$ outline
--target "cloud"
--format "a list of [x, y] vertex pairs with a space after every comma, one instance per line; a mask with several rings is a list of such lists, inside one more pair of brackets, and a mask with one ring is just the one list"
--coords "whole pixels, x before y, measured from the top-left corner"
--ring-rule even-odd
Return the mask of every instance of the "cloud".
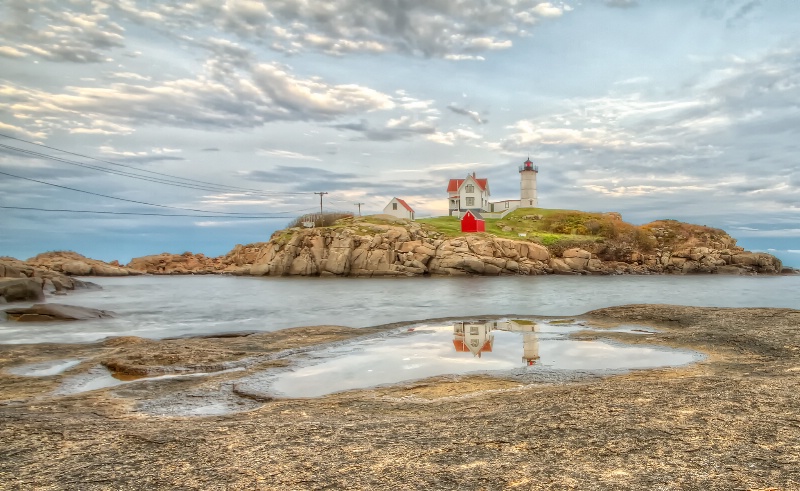
[[108, 6], [101, 2], [72, 2], [40, 1], [33, 7], [25, 0], [9, 0], [0, 5], [0, 44], [5, 44], [14, 48], [0, 48], [0, 55], [15, 57], [32, 56], [55, 62], [94, 63], [105, 62], [111, 49], [124, 47], [124, 29], [118, 24], [110, 19], [106, 11]]
[[638, 0], [605, 0], [605, 5], [614, 8], [632, 8], [638, 6]]
[[274, 50], [291, 55], [311, 51], [337, 56], [353, 53], [379, 54], [400, 53], [414, 56], [477, 60], [482, 58], [479, 53], [510, 48], [515, 37], [526, 34], [525, 29], [543, 20], [561, 16], [568, 9], [561, 5], [539, 0], [462, 0], [455, 2], [440, 0], [429, 1], [419, 0], [373, 2], [367, 9], [361, 0], [331, 0], [324, 2], [298, 2], [294, 0], [229, 0], [225, 2], [186, 3], [175, 0], [155, 3], [131, 0], [119, 0], [117, 7], [132, 20], [161, 29], [166, 33], [179, 29], [185, 32], [189, 26], [204, 29], [211, 25], [242, 40], [257, 42]]
[[446, 107], [451, 111], [451, 112], [469, 117], [471, 119], [478, 124], [485, 124], [489, 122], [482, 118], [478, 112], [459, 107], [455, 104], [451, 104]]
[[305, 160], [321, 161], [320, 158], [296, 152], [288, 151], [286, 150], [272, 149], [270, 150], [261, 150], [257, 153], [264, 155], [290, 159]]
[[125, 151], [117, 150], [109, 146], [102, 146], [98, 148], [105, 158], [111, 159], [115, 162], [120, 163], [132, 163], [143, 164], [156, 162], [173, 161], [183, 161], [187, 159], [170, 154], [182, 152], [181, 150], [173, 149], [155, 148], [148, 151]]
[[335, 199], [342, 193], [349, 195], [370, 197], [388, 195], [422, 196], [438, 194], [442, 194], [442, 183], [421, 177], [417, 179], [405, 179], [401, 181], [381, 179], [363, 173], [337, 172], [322, 168], [306, 166], [293, 166], [279, 165], [270, 170], [259, 170], [242, 172], [252, 182], [260, 182], [278, 185], [286, 192], [297, 192], [308, 193], [322, 191], [337, 192], [328, 198]]
[[431, 141], [445, 145], [451, 146], [458, 142], [464, 142], [477, 141], [482, 139], [482, 136], [467, 128], [458, 128], [452, 131], [442, 132], [436, 132], [429, 135], [426, 138]]
[[46, 134], [40, 131], [32, 131], [13, 125], [5, 123], [0, 120], [0, 132], [10, 133], [15, 136], [29, 139], [40, 140], [45, 138]]
[[16, 125], [29, 133], [40, 133], [57, 128], [75, 133], [114, 134], [129, 134], [133, 127], [145, 124], [201, 128], [257, 127], [271, 121], [326, 121], [342, 116], [395, 108], [397, 104], [392, 96], [358, 84], [329, 84], [318, 77], [302, 78], [294, 75], [289, 67], [275, 63], [242, 63], [240, 67], [223, 66], [219, 58], [212, 58], [206, 63], [204, 72], [194, 78], [180, 78], [156, 82], [120, 82], [91, 86], [70, 86], [59, 92], [51, 92], [24, 86], [0, 83], [0, 96], [9, 102], [5, 108], [20, 122]]
[[726, 26], [730, 28], [736, 27], [740, 25], [762, 4], [762, 0], [751, 0], [735, 7], [728, 16], [726, 20]]
[[217, 152], [222, 151], [218, 148], [214, 147], [210, 147], [208, 148], [204, 148], [200, 150], [203, 152]]
[[0, 56], [11, 58], [21, 58], [26, 56], [25, 52], [20, 51], [15, 48], [8, 46], [0, 46]]
[[[595, 203], [608, 210], [632, 206], [641, 217], [646, 210], [691, 219], [735, 213], [745, 217], [769, 214], [800, 220], [800, 180], [794, 167], [785, 162], [798, 152], [795, 129], [800, 127], [800, 112], [786, 101], [800, 100], [800, 47], [778, 49], [747, 59], [731, 58], [717, 70], [708, 73], [681, 94], [670, 97], [649, 95], [635, 86], [615, 86], [611, 96], [569, 99], [561, 102], [562, 110], [508, 125], [506, 137], [486, 145], [512, 157], [532, 151], [532, 160], [541, 162], [540, 183], [545, 184], [551, 179], [559, 185], [559, 193], [546, 206], [569, 206], [570, 200], [579, 200], [588, 207]], [[770, 149], [764, 153], [752, 149]]]
[[421, 135], [430, 135], [437, 132], [434, 122], [429, 118], [423, 118], [421, 119], [405, 115], [386, 121], [382, 127], [376, 127], [365, 119], [358, 122], [344, 123], [332, 125], [335, 129], [350, 131], [360, 133], [358, 140], [365, 140], [385, 142], [405, 139]]

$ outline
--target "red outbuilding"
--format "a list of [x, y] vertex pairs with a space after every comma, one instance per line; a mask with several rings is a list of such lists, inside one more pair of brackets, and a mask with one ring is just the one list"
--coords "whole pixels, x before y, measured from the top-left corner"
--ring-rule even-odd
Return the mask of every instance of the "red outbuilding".
[[461, 232], [485, 232], [485, 221], [478, 211], [471, 210], [467, 210], [461, 219]]

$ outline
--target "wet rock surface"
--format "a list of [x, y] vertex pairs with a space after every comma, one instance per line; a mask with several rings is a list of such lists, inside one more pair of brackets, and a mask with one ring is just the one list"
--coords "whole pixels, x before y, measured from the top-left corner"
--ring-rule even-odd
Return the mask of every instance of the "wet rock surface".
[[88, 308], [54, 303], [49, 303], [45, 304], [35, 304], [30, 307], [5, 309], [4, 313], [9, 320], [20, 322], [35, 322], [87, 320], [113, 317], [113, 313], [109, 311]]
[[[637, 305], [598, 310], [581, 317], [597, 325], [644, 324], [659, 330], [648, 336], [619, 332], [606, 335], [631, 342], [688, 348], [708, 353], [708, 360], [688, 367], [641, 371], [628, 374], [531, 384], [513, 376], [502, 378], [482, 376], [442, 377], [388, 387], [347, 392], [316, 399], [251, 400], [236, 394], [235, 381], [240, 373], [136, 383], [68, 396], [51, 395], [62, 380], [103, 357], [113, 357], [124, 349], [146, 349], [146, 344], [127, 337], [91, 345], [0, 345], [0, 478], [6, 489], [506, 489], [798, 489], [800, 485], [800, 401], [800, 311], [785, 309], [735, 309]], [[205, 338], [196, 353], [211, 347], [228, 352], [227, 361], [253, 356], [253, 352], [275, 353], [368, 334], [364, 330], [318, 327], [315, 332], [300, 329], [232, 338]], [[87, 361], [61, 375], [35, 378], [16, 376], [3, 370], [19, 363], [48, 359], [79, 358]], [[206, 417], [192, 418], [145, 415], [167, 414], [176, 401]], [[248, 411], [226, 415], [229, 405], [239, 405]], [[274, 359], [252, 369], [266, 369], [282, 360]], [[191, 347], [195, 339], [175, 340]]]

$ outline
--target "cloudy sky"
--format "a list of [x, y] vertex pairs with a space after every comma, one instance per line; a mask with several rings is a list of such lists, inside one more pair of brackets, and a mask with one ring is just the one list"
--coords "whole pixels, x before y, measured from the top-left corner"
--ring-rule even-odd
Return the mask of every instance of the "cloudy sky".
[[[494, 200], [518, 198], [518, 165], [528, 156], [539, 165], [540, 206], [618, 212], [636, 224], [666, 217], [723, 228], [749, 249], [773, 251], [789, 264], [800, 266], [800, 131], [800, 6], [793, 2], [628, 0], [544, 2], [537, 0], [199, 0], [195, 1], [83, 0], [4, 0], [0, 5], [0, 207], [0, 254], [26, 258], [45, 250], [69, 249], [107, 261], [154, 253], [193, 251], [217, 256], [238, 243], [262, 241], [296, 215], [319, 207], [318, 191], [326, 191], [325, 209], [376, 212], [393, 196], [405, 198], [421, 216], [446, 214], [446, 181], [473, 171], [489, 179]], [[97, 214], [42, 210], [93, 211]]]

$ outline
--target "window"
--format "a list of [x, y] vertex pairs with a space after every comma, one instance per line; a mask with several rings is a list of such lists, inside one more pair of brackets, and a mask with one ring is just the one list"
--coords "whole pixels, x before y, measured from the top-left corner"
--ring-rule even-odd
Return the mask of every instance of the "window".
[[465, 192], [468, 193], [473, 193], [474, 191], [474, 185], [467, 185], [465, 188]]
[[467, 199], [466, 197], [466, 206], [474, 206], [474, 201], [476, 200], [472, 197], [468, 197]]
[[392, 209], [395, 210], [399, 209], [397, 207], [397, 203], [393, 203], [392, 205]]
[[477, 335], [479, 334], [479, 330], [478, 326], [470, 326], [470, 335]]
[[505, 203], [505, 208], [509, 208], [509, 203], [507, 200]]

